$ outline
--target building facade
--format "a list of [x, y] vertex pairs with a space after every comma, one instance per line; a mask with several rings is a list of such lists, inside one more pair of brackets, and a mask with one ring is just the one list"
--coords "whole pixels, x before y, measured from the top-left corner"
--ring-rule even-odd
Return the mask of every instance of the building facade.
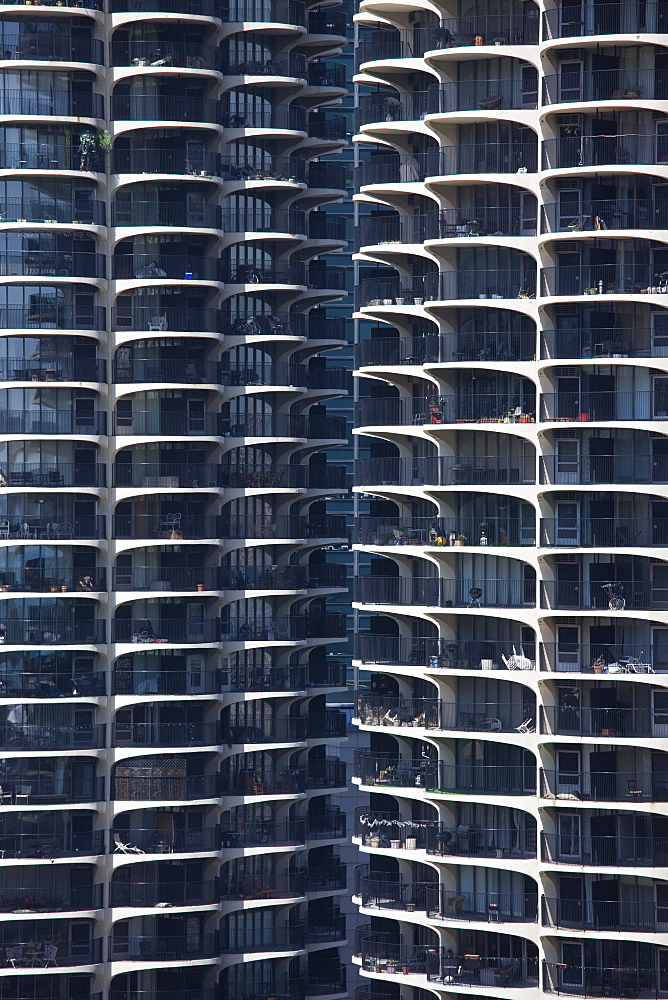
[[345, 14], [294, 0], [70, 0], [47, 5], [30, 0], [1, 8], [0, 111], [0, 401], [0, 740], [0, 998], [6, 1000], [226, 1000], [344, 996], [345, 978], [337, 952], [346, 935], [337, 901], [347, 882], [335, 845], [345, 837], [345, 821], [332, 796], [345, 785], [345, 770], [332, 749], [345, 733], [344, 718], [326, 707], [326, 695], [345, 686], [345, 666], [327, 651], [345, 636], [345, 617], [328, 609], [327, 598], [345, 588], [345, 571], [329, 564], [324, 547], [346, 542], [346, 522], [327, 508], [346, 488], [345, 468], [325, 463], [322, 451], [346, 440], [344, 421], [327, 413], [327, 402], [346, 392], [347, 372], [322, 356], [345, 342], [345, 326], [326, 310], [345, 290], [345, 272], [317, 258], [344, 245], [346, 236], [325, 209], [344, 195], [344, 173], [330, 158], [345, 142], [345, 119], [326, 108], [345, 96], [344, 74], [329, 60], [345, 42]]
[[363, 0], [357, 20], [368, 28], [358, 49], [358, 138], [370, 151], [358, 168], [359, 199], [374, 207], [359, 227], [358, 312], [375, 324], [356, 350], [360, 385], [356, 428], [368, 451], [357, 463], [356, 486], [370, 505], [356, 525], [356, 544], [370, 565], [357, 581], [356, 607], [371, 615], [370, 628], [358, 635], [357, 723], [369, 734], [370, 750], [358, 753], [354, 778], [363, 797], [354, 831], [365, 861], [358, 871], [360, 995], [406, 1000], [470, 992], [500, 997], [542, 993], [610, 997], [657, 996], [668, 988], [666, 836], [668, 832], [667, 787], [668, 562], [667, 298], [668, 280], [666, 25], [661, 5], [640, 3], [400, 4]]

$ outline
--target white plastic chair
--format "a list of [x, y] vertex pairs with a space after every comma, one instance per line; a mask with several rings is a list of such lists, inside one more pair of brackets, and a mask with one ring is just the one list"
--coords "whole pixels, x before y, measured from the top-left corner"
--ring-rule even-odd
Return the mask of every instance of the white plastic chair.
[[45, 968], [50, 965], [57, 966], [56, 958], [58, 951], [58, 947], [52, 944], [44, 944], [42, 952], [42, 963]]

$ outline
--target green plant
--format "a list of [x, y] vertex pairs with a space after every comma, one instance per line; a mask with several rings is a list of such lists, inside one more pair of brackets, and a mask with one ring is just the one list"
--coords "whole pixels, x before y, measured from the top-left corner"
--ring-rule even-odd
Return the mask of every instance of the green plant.
[[457, 537], [457, 540], [463, 543], [467, 541], [467, 536], [464, 534], [457, 534], [456, 539]]
[[97, 145], [100, 151], [105, 153], [109, 151], [112, 145], [110, 135], [108, 130], [103, 130], [97, 134]]

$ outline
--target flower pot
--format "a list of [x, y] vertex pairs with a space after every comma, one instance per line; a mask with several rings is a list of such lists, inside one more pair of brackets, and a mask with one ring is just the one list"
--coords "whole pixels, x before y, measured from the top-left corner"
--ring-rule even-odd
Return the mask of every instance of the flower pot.
[[61, 591], [63, 592], [67, 592], [68, 591], [68, 587], [66, 585], [62, 585], [61, 587]]
[[455, 545], [453, 546], [461, 547], [463, 544], [464, 543], [460, 540], [459, 539], [455, 539], [453, 544]]
[[395, 974], [396, 972], [396, 966], [392, 964], [388, 964], [386, 967], [386, 972], [389, 974]]
[[197, 591], [199, 592], [203, 592], [204, 588], [204, 585], [200, 583], [198, 583], [197, 586]]
[[403, 305], [405, 301], [403, 297], [395, 297], [395, 304], [399, 305]]
[[402, 973], [405, 975], [407, 975], [409, 971], [408, 966], [403, 966], [402, 969]]
[[407, 903], [406, 906], [406, 910], [409, 912], [414, 912], [415, 910], [415, 904], [413, 903]]
[[414, 303], [415, 305], [419, 305], [423, 304], [423, 300], [424, 301], [422, 297], [416, 297], [418, 296], [414, 297]]
[[393, 300], [390, 298], [386, 299], [383, 299], [382, 302], [383, 305], [391, 305], [393, 304]]
[[390, 848], [394, 850], [398, 850], [400, 847], [400, 841], [398, 840], [390, 840]]
[[417, 850], [417, 838], [413, 837], [407, 837], [405, 841], [405, 846], [406, 850]]

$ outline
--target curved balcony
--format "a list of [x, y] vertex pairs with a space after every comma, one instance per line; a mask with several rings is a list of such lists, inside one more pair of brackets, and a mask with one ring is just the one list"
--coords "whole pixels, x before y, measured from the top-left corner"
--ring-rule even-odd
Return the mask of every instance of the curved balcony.
[[158, 962], [189, 961], [215, 958], [219, 954], [218, 934], [162, 934], [156, 935], [142, 935], [132, 934], [128, 936], [112, 935], [109, 944], [111, 961], [138, 962]]
[[361, 97], [358, 107], [355, 112], [355, 131], [359, 131], [361, 127], [370, 124], [419, 121], [424, 118], [427, 113], [427, 91], [416, 91], [409, 94], [401, 94], [392, 92], [374, 93]]
[[309, 813], [306, 822], [306, 839], [310, 841], [341, 839], [346, 837], [347, 820], [346, 813], [335, 807], [327, 807], [323, 809], [319, 808]]
[[[222, 267], [220, 280], [233, 284], [254, 285], [258, 284], [279, 285], [300, 285], [305, 286], [307, 282], [306, 271], [306, 265], [302, 262], [297, 261], [289, 263], [286, 267], [263, 267], [249, 264], [237, 265], [233, 267], [229, 265]], [[289, 334], [284, 328], [273, 332], [283, 335]], [[255, 332], [255, 326], [260, 326], [253, 318], [251, 329]], [[249, 333], [249, 330], [239, 329], [240, 333]]]
[[339, 290], [345, 292], [347, 289], [348, 269], [344, 267], [322, 266], [319, 261], [309, 265], [308, 276], [308, 289]]
[[619, 198], [621, 199], [581, 200], [577, 206], [577, 214], [573, 215], [556, 204], [542, 206], [543, 233], [572, 232], [599, 232], [607, 229], [616, 230], [638, 229], [643, 230], [668, 229], [668, 207], [650, 198]]
[[441, 363], [480, 361], [532, 361], [536, 352], [536, 334], [527, 330], [510, 330], [462, 332], [448, 335], [425, 334], [408, 337], [373, 338], [359, 342], [355, 349], [355, 367], [375, 365], [396, 367]]
[[154, 38], [143, 39], [134, 37], [128, 41], [111, 41], [111, 66], [162, 67], [184, 67], [192, 69], [204, 69], [220, 71], [222, 67], [222, 55], [219, 47], [195, 42], [176, 43], [172, 41], [165, 41]]
[[95, 359], [59, 356], [48, 359], [43, 359], [14, 357], [0, 359], [0, 382], [11, 381], [52, 382], [106, 382], [106, 362], [102, 359]]
[[308, 228], [305, 212], [297, 209], [275, 209], [267, 205], [233, 208], [221, 208], [220, 213], [220, 227], [226, 233], [286, 233], [297, 239], [301, 233], [304, 238]]
[[148, 254], [135, 255], [126, 253], [118, 253], [113, 257], [111, 278], [116, 279], [136, 279], [144, 281], [152, 281], [166, 278], [199, 281], [223, 281], [223, 262], [218, 258], [165, 254], [158, 251], [155, 258], [147, 260]]
[[536, 399], [534, 391], [520, 387], [510, 392], [501, 390], [492, 394], [441, 395], [424, 398], [368, 398], [358, 401], [355, 408], [355, 415], [358, 426], [427, 426], [431, 429], [436, 425], [471, 423], [517, 424], [535, 422]]
[[[553, 610], [559, 609], [590, 610], [598, 609], [608, 611], [610, 596], [602, 588], [601, 583], [582, 579], [575, 581], [541, 581], [541, 606]], [[617, 585], [619, 596], [624, 597], [626, 610], [665, 610], [665, 601], [664, 592], [647, 580], [626, 580]]]
[[241, 128], [274, 129], [306, 132], [307, 112], [305, 108], [297, 105], [275, 105], [265, 104], [256, 106], [245, 106], [240, 110], [234, 110], [224, 111], [221, 124], [232, 129]]
[[665, 420], [668, 407], [668, 402], [662, 392], [638, 389], [634, 391], [555, 393], [541, 393], [540, 421], [579, 422], [617, 422], [659, 420]]
[[254, 823], [241, 823], [231, 828], [225, 825], [221, 832], [223, 848], [244, 848], [251, 847], [301, 845], [305, 843], [305, 819], [296, 819], [278, 823], [270, 821]]
[[220, 484], [225, 487], [266, 489], [270, 488], [293, 489], [346, 489], [347, 471], [346, 466], [265, 464], [261, 466], [233, 465], [220, 467], [219, 472]]
[[381, 794], [384, 787], [417, 788], [427, 791], [504, 796], [536, 796], [536, 769], [534, 764], [518, 765], [489, 765], [447, 764], [436, 761], [425, 761], [419, 764], [393, 755], [356, 751], [354, 773], [363, 785], [370, 785]]
[[[69, 770], [57, 780], [53, 774], [32, 777], [35, 772], [17, 775], [13, 780], [3, 784], [3, 795], [7, 795], [6, 804], [28, 806], [44, 805], [49, 806], [99, 801], [104, 799], [105, 778], [95, 778], [88, 774], [86, 776], [73, 778]], [[31, 758], [30, 763], [35, 764], [38, 772], [40, 763], [40, 758]]]
[[341, 10], [328, 8], [318, 8], [308, 12], [308, 33], [311, 35], [331, 35], [343, 37], [347, 37], [348, 18], [345, 12]]
[[[44, 725], [38, 724], [0, 724], [0, 749], [11, 751], [58, 750], [95, 749], [103, 748], [105, 744], [105, 726], [88, 724], [80, 725], [61, 723]], [[7, 710], [13, 709], [10, 704]]]
[[132, 302], [111, 308], [112, 329], [119, 332], [132, 331], [155, 332], [173, 331], [202, 333], [206, 332], [217, 333], [222, 332], [222, 323], [220, 310], [198, 306], [188, 307], [167, 306], [161, 303], [157, 312], [154, 306], [136, 305]]
[[357, 460], [357, 481], [361, 485], [374, 484], [400, 486], [418, 486], [423, 488], [426, 484], [444, 486], [520, 484], [532, 484], [535, 480], [532, 455], [522, 454], [513, 459], [502, 455], [485, 457], [481, 456], [423, 457], [408, 459], [393, 457], [362, 459]]
[[242, 539], [327, 538], [346, 537], [346, 515], [277, 515], [262, 517], [223, 514], [223, 533], [221, 537]]
[[346, 717], [344, 713], [334, 709], [329, 709], [322, 712], [309, 712], [306, 722], [307, 726], [306, 735], [308, 739], [334, 739], [346, 737]]
[[[102, 956], [102, 939], [89, 937], [80, 942], [69, 942], [63, 939], [69, 929], [66, 921], [35, 921], [25, 920], [3, 923], [0, 938], [0, 946], [7, 957], [6, 962], [12, 969], [21, 964], [33, 968], [44, 968], [48, 961], [57, 962], [58, 968], [84, 966], [100, 963]], [[52, 944], [53, 940], [60, 942], [57, 946]], [[55, 948], [55, 958], [50, 951]]]
[[[65, 7], [82, 7], [85, 9], [91, 10], [104, 11], [105, 7], [103, 2], [96, 0], [64, 0], [63, 5]], [[14, 0], [2, 0], [2, 5], [15, 6]]]
[[585, 737], [617, 736], [622, 738], [637, 737], [647, 738], [657, 736], [662, 730], [653, 721], [650, 713], [645, 709], [620, 706], [615, 708], [565, 707], [541, 706], [541, 732], [545, 734]]
[[660, 991], [658, 972], [655, 968], [583, 966], [570, 966], [566, 963], [551, 963], [543, 962], [543, 991], [550, 993], [578, 996], [601, 997], [631, 997], [658, 996]]
[[[222, 530], [222, 518], [218, 516], [179, 514], [173, 515], [155, 516], [139, 514], [118, 514], [114, 515], [113, 537], [129, 539], [164, 539], [171, 540], [183, 538], [192, 539], [215, 539], [223, 537]], [[146, 572], [150, 571], [147, 567]]]
[[113, 470], [113, 486], [127, 488], [194, 489], [199, 487], [220, 488], [223, 484], [220, 466], [211, 464], [164, 463], [159, 461], [149, 462], [117, 463]]
[[27, 307], [21, 306], [0, 307], [0, 329], [65, 329], [78, 330], [83, 329], [100, 331], [105, 328], [105, 311], [103, 307], [74, 307], [58, 303], [51, 304], [45, 301]]
[[662, 33], [665, 27], [663, 9], [660, 3], [651, 2], [643, 3], [636, 2], [625, 4], [616, 0], [604, 7], [594, 4], [576, 10], [570, 7], [563, 5], [543, 13], [543, 37], [545, 41], [561, 38], [584, 37], [595, 35], [626, 34], [637, 35], [641, 34]]
[[220, 898], [224, 900], [264, 900], [297, 898], [305, 896], [306, 882], [306, 873], [302, 871], [289, 871], [279, 875], [264, 875], [260, 878], [239, 874], [222, 878], [220, 886]]
[[4, 626], [4, 637], [7, 645], [36, 645], [41, 646], [95, 644], [105, 643], [105, 624], [103, 620], [94, 620], [72, 621], [68, 618], [59, 618], [54, 616], [43, 622], [32, 619], [8, 619]]
[[48, 520], [37, 517], [30, 511], [14, 512], [11, 518], [0, 518], [0, 540], [5, 539], [38, 540], [102, 539], [106, 537], [106, 518], [102, 516], [74, 516], [71, 521], [63, 521]]
[[369, 972], [426, 976], [430, 982], [440, 982], [448, 986], [477, 987], [487, 984], [497, 987], [526, 988], [535, 987], [538, 980], [538, 959], [494, 956], [468, 955], [460, 956], [452, 955], [452, 949], [430, 948], [426, 945], [403, 945], [388, 939], [388, 935], [364, 937], [361, 943], [362, 968]]
[[497, 518], [483, 519], [471, 517], [441, 518], [402, 518], [398, 517], [374, 518], [362, 516], [356, 519], [357, 529], [356, 544], [387, 547], [392, 546], [418, 545], [442, 548], [454, 546], [455, 541], [465, 539], [465, 545], [518, 546], [535, 546], [535, 533], [528, 524], [516, 518]]
[[10, 117], [32, 116], [41, 118], [50, 117], [62, 118], [67, 117], [104, 119], [104, 98], [102, 94], [53, 89], [37, 91], [25, 89], [10, 89], [0, 92], [0, 115]]
[[103, 280], [106, 276], [106, 260], [104, 255], [92, 252], [75, 250], [71, 252], [48, 250], [32, 250], [28, 251], [7, 251], [0, 253], [0, 277], [20, 276], [33, 277], [98, 278]]
[[575, 532], [568, 535], [564, 522], [557, 519], [541, 518], [541, 533], [540, 542], [541, 546], [577, 548], [600, 547], [608, 549], [618, 547], [635, 547], [640, 548], [663, 547], [668, 536], [668, 518], [608, 518], [584, 517]]
[[532, 726], [535, 730], [535, 718], [527, 719], [527, 710], [524, 704], [492, 702], [488, 703], [449, 703], [433, 698], [402, 698], [358, 692], [356, 696], [356, 708], [361, 725], [400, 728], [416, 727], [429, 729], [473, 732], [518, 732], [521, 727]]
[[551, 864], [581, 865], [591, 865], [597, 867], [662, 867], [668, 850], [668, 838], [651, 836], [581, 836], [574, 838], [553, 834], [541, 833], [542, 860]]
[[[126, 853], [118, 846], [118, 842], [136, 849], [141, 853], [162, 855], [166, 853], [214, 853], [221, 849], [220, 831], [215, 827], [200, 829], [179, 830], [172, 827], [168, 834], [153, 827], [148, 829], [136, 828], [129, 830], [123, 829], [113, 832], [113, 838], [116, 845], [115, 852]], [[115, 889], [127, 888], [117, 885]], [[117, 905], [132, 905], [130, 904], [113, 904]]]
[[542, 643], [541, 670], [553, 672], [568, 671], [582, 673], [643, 673], [664, 672], [657, 661], [656, 669], [652, 664], [654, 653], [650, 646], [646, 649], [631, 642], [582, 644], [576, 643]]
[[[25, 591], [46, 593], [59, 591], [93, 592], [106, 590], [106, 574], [104, 569], [93, 566], [72, 568], [71, 559], [65, 558], [61, 560], [49, 561], [50, 550], [44, 556], [39, 548], [38, 566], [31, 565], [29, 561], [22, 573], [6, 565], [0, 565], [1, 588], [3, 592], [16, 591]], [[9, 550], [5, 548], [4, 553], [6, 557]]]
[[[163, 671], [134, 669], [127, 671], [122, 660], [116, 662], [113, 683], [113, 694], [118, 695], [151, 695], [155, 694], [172, 695], [181, 695], [192, 694], [192, 686], [189, 682], [185, 669], [181, 671], [164, 670]], [[223, 675], [218, 669], [212, 670], [204, 670], [200, 676], [201, 683], [198, 687], [197, 694], [219, 694], [223, 684]]]
[[259, 76], [282, 77], [306, 79], [307, 73], [307, 65], [305, 56], [297, 52], [292, 52], [284, 56], [280, 53], [267, 53], [267, 57], [259, 61], [255, 60], [245, 60], [240, 62], [232, 61], [229, 57], [223, 59], [223, 71], [226, 75], [239, 76]]
[[307, 183], [309, 188], [324, 188], [342, 190], [346, 190], [347, 186], [347, 170], [345, 164], [339, 164], [329, 163], [325, 160], [321, 161], [313, 161], [308, 164]]
[[302, 26], [306, 24], [305, 4], [301, 0], [213, 0], [218, 14], [224, 21], [233, 22], [271, 22]]
[[4, 857], [8, 859], [50, 859], [100, 855], [105, 853], [105, 835], [103, 830], [75, 833], [63, 827], [57, 834], [36, 832], [27, 834], [14, 834], [3, 832], [2, 837]]
[[573, 461], [567, 471], [557, 466], [554, 456], [541, 456], [541, 482], [558, 485], [644, 484], [662, 484], [668, 482], [668, 458], [662, 454], [654, 455], [639, 451], [630, 456], [604, 454]]
[[115, 147], [111, 153], [111, 169], [112, 173], [165, 174], [212, 177], [221, 175], [223, 169], [220, 156], [214, 153], [198, 150], [197, 155], [192, 157], [187, 149], [169, 149], [121, 148]]
[[305, 639], [321, 639], [346, 637], [346, 615], [333, 612], [326, 612], [318, 614], [306, 614], [273, 618], [266, 620], [250, 621], [234, 618], [223, 625], [223, 641], [293, 641]]
[[[534, 298], [536, 291], [536, 277], [533, 265], [527, 261], [526, 269], [514, 268], [505, 270], [479, 269], [462, 269], [416, 277], [404, 285], [401, 278], [365, 278], [360, 282], [358, 305], [363, 306], [418, 304], [431, 300], [489, 299], [493, 300]], [[544, 282], [549, 282], [547, 272], [559, 269], [543, 269]], [[607, 265], [598, 269], [605, 272], [616, 265]], [[643, 267], [642, 272], [646, 276], [647, 269]], [[561, 268], [563, 272], [571, 269]]]
[[543, 268], [541, 274], [541, 294], [545, 296], [559, 296], [572, 297], [586, 295], [619, 294], [634, 294], [658, 292], [662, 283], [658, 275], [654, 274], [651, 266], [644, 264], [606, 264], [598, 265], [570, 266]]
[[[83, 415], [76, 410], [66, 409], [40, 410], [0, 410], [0, 434], [27, 435], [105, 435], [107, 431], [106, 412], [94, 412]], [[26, 483], [15, 483], [10, 481], [10, 485], [29, 485]]]
[[145, 383], [206, 384], [221, 384], [221, 365], [217, 362], [211, 362], [183, 357], [159, 358], [144, 358], [136, 356], [142, 347], [141, 343], [132, 349], [132, 356], [128, 359], [118, 353], [114, 361], [113, 370], [113, 381], [122, 384]]
[[[534, 579], [491, 579], [486, 577], [451, 580], [425, 577], [405, 578], [367, 575], [356, 577], [355, 600], [363, 604], [374, 604], [434, 607], [443, 608], [466, 608], [495, 607], [512, 608], [535, 607], [536, 587]], [[481, 595], [475, 596], [481, 590]]]
[[193, 122], [223, 124], [225, 113], [220, 102], [215, 100], [201, 97], [192, 97], [152, 94], [133, 94], [131, 95], [113, 95], [111, 99], [111, 118], [124, 121], [145, 122], [171, 121], [188, 123], [192, 127]]
[[590, 801], [609, 801], [623, 803], [668, 802], [668, 783], [664, 773], [643, 771], [592, 772], [586, 771], [575, 773], [546, 769], [541, 771], [540, 794], [542, 798]]
[[181, 907], [211, 905], [218, 901], [217, 884], [211, 880], [192, 881], [186, 884], [174, 881], [158, 881], [144, 882], [131, 880], [128, 884], [117, 880], [111, 882], [109, 905], [113, 907], [153, 907], [167, 905], [171, 907]]
[[122, 763], [117, 765], [116, 774], [112, 780], [111, 799], [118, 801], [187, 801], [218, 798], [220, 782], [218, 775], [203, 775], [169, 774], [159, 773], [161, 765], [153, 765], [151, 757], [146, 757], [147, 766], [152, 768], [157, 772], [151, 775], [139, 773], [131, 775], [129, 767], [123, 769], [129, 772], [120, 776], [118, 769], [124, 767]]
[[347, 889], [347, 865], [341, 862], [339, 855], [332, 855], [328, 858], [313, 862], [307, 867], [306, 891], [311, 892], [321, 892], [329, 890]]
[[[229, 432], [229, 420], [218, 413], [203, 412], [198, 414], [196, 418], [191, 418], [186, 410], [173, 412], [156, 412], [152, 410], [133, 409], [129, 415], [115, 413], [112, 433], [121, 436], [129, 435], [140, 436], [208, 436], [219, 437]], [[273, 428], [281, 425], [280, 415], [270, 414], [252, 414], [252, 418], [257, 417], [258, 429]]]
[[12, 41], [7, 37], [3, 38], [2, 60], [23, 60], [33, 62], [72, 62], [102, 65], [104, 61], [103, 41], [84, 37], [73, 37], [66, 32], [62, 34], [56, 31], [57, 23], [40, 19], [40, 27], [44, 28], [42, 34], [35, 33], [22, 37], [17, 32], [16, 41]]
[[346, 568], [342, 565], [315, 564], [300, 566], [270, 566], [255, 569], [248, 567], [222, 569], [220, 575], [220, 585], [222, 589], [267, 591], [274, 590], [296, 590], [326, 588], [344, 588], [346, 584]]
[[298, 767], [285, 770], [269, 769], [261, 772], [246, 770], [238, 768], [231, 768], [227, 776], [222, 778], [222, 793], [226, 795], [251, 796], [280, 795], [294, 795], [304, 793], [306, 786], [306, 776], [304, 767]]
[[311, 340], [332, 340], [345, 343], [346, 339], [346, 316], [329, 316], [325, 314], [319, 309], [312, 309], [308, 316], [307, 338]]
[[522, 64], [523, 74], [521, 79], [499, 79], [464, 81], [432, 85], [428, 90], [426, 113], [431, 114], [449, 114], [463, 111], [516, 110], [535, 110], [538, 106], [538, 86], [537, 75], [532, 77], [527, 66]]
[[346, 71], [343, 65], [336, 63], [315, 61], [307, 64], [307, 81], [309, 86], [333, 88], [346, 90]]
[[[235, 312], [224, 322], [224, 332], [230, 336], [260, 336], [264, 338], [274, 336], [283, 336], [306, 337], [307, 331], [306, 316], [302, 313], [241, 313]], [[304, 276], [302, 270], [299, 276]]]
[[167, 747], [212, 746], [221, 743], [219, 727], [216, 723], [132, 723], [128, 724], [115, 722], [112, 731], [112, 747], [127, 747], [131, 746], [142, 747], [146, 746]]
[[308, 136], [326, 141], [342, 141], [346, 139], [347, 131], [347, 121], [346, 116], [331, 112], [321, 111], [311, 111], [308, 117]]
[[[442, 669], [480, 670], [485, 669], [506, 669], [501, 657], [499, 642], [482, 640], [453, 640], [435, 637], [403, 637], [396, 635], [385, 635], [360, 631], [357, 635], [355, 657], [365, 663], [427, 667], [431, 670]], [[506, 657], [509, 661], [508, 669], [536, 669], [536, 654], [535, 643], [518, 644], [520, 654], [512, 659], [510, 646]]]
[[142, 645], [156, 643], [167, 642], [181, 645], [190, 644], [218, 642], [220, 630], [218, 621], [212, 620], [204, 620], [194, 624], [172, 619], [153, 619], [143, 627], [136, 629], [133, 621], [122, 619], [117, 619], [112, 622], [112, 642], [118, 642], [137, 643]]
[[335, 757], [325, 757], [323, 758], [313, 758], [308, 761], [306, 773], [306, 790], [312, 790], [342, 788], [347, 788], [346, 773], [346, 763]]
[[53, 223], [66, 224], [99, 225], [104, 226], [106, 222], [106, 207], [104, 201], [92, 200], [82, 205], [66, 199], [47, 199], [43, 201], [28, 197], [21, 198], [9, 198], [4, 200], [1, 216], [1, 222]]
[[[44, 889], [38, 884], [14, 885], [11, 877], [6, 877], [0, 887], [0, 912], [10, 913], [19, 911], [26, 914], [99, 909], [102, 905], [102, 884], [83, 886], [72, 889], [59, 882], [57, 878], [51, 880], [54, 884]], [[37, 875], [37, 882], [43, 881]], [[8, 875], [9, 869], [4, 871]]]
[[542, 145], [542, 166], [543, 170], [570, 169], [578, 167], [605, 166], [625, 167], [631, 164], [635, 166], [656, 164], [665, 165], [668, 160], [668, 148], [661, 136], [629, 133], [623, 133], [616, 135], [566, 135], [557, 139], [543, 140]]
[[85, 159], [80, 148], [81, 136], [72, 136], [75, 142], [66, 143], [64, 134], [59, 142], [54, 143], [42, 142], [37, 146], [29, 141], [3, 143], [0, 147], [0, 168], [10, 170], [45, 170], [49, 171], [68, 170], [100, 170], [104, 168], [103, 156], [95, 152]]
[[330, 687], [346, 687], [347, 667], [345, 661], [329, 657], [328, 659], [320, 662], [314, 661], [307, 664], [306, 688]]
[[328, 215], [325, 211], [311, 212], [308, 218], [308, 235], [311, 240], [330, 240], [340, 242], [347, 242], [347, 219], [343, 216]]
[[282, 156], [273, 155], [261, 150], [249, 150], [247, 154], [240, 152], [227, 156], [220, 156], [219, 174], [226, 180], [233, 181], [271, 181], [299, 183], [305, 182], [307, 166], [306, 162], [300, 157]]
[[535, 820], [527, 816], [519, 827], [499, 828], [482, 828], [461, 823], [457, 828], [449, 828], [444, 824], [426, 824], [425, 849], [428, 854], [443, 857], [454, 856], [480, 858], [535, 858], [537, 854], [537, 834]]
[[654, 933], [662, 931], [665, 923], [663, 908], [660, 904], [652, 904], [634, 900], [626, 900], [622, 901], [602, 899], [569, 899], [544, 896], [541, 901], [542, 905], [542, 923], [544, 927], [569, 928], [580, 930], [625, 930], [637, 933], [648, 931]]
[[425, 911], [430, 919], [443, 920], [488, 922], [492, 920], [500, 922], [537, 922], [538, 895], [529, 893], [449, 891], [435, 883], [398, 881], [370, 876], [363, 876], [360, 880], [359, 893], [363, 907], [385, 910], [414, 911]]
[[338, 907], [333, 907], [331, 911], [323, 913], [309, 913], [306, 926], [305, 940], [307, 944], [322, 944], [328, 942], [344, 942], [346, 938], [346, 916], [338, 911]]
[[569, 104], [584, 102], [643, 100], [659, 100], [663, 93], [657, 85], [655, 69], [641, 70], [599, 69], [590, 73], [576, 73], [564, 72], [558, 75], [546, 75], [543, 80], [542, 103], [548, 106], [562, 103]]
[[542, 331], [542, 357], [553, 359], [571, 358], [628, 357], [658, 357], [663, 355], [663, 348], [656, 346], [651, 347], [653, 332], [650, 326], [633, 325], [629, 326], [623, 323], [620, 318], [620, 327], [606, 327], [594, 330], [588, 327], [577, 328], [567, 333], [559, 330]]
[[185, 202], [142, 201], [133, 199], [129, 204], [119, 205], [117, 201], [112, 207], [111, 225], [119, 227], [128, 226], [132, 228], [145, 227], [197, 228], [223, 229], [222, 210], [217, 206], [208, 204], [198, 205], [195, 210]]
[[250, 666], [235, 664], [230, 669], [230, 686], [233, 691], [263, 691], [267, 692], [296, 691], [301, 691], [305, 689], [306, 685], [305, 666], [286, 666], [282, 667], [274, 666], [268, 668], [264, 666]]
[[296, 923], [279, 925], [275, 922], [272, 927], [270, 937], [266, 934], [252, 934], [248, 932], [239, 935], [232, 929], [221, 928], [220, 937], [220, 950], [232, 954], [274, 953], [302, 951], [305, 945], [305, 925], [302, 921]]
[[[23, 660], [25, 667], [22, 671], [16, 672], [11, 669], [2, 671], [2, 683], [0, 687], [0, 698], [27, 698], [94, 697], [106, 695], [106, 674], [97, 671], [74, 673], [77, 668], [73, 659], [64, 655], [53, 657], [46, 654], [43, 658], [38, 655], [37, 661], [27, 657]], [[13, 661], [13, 657], [5, 662]]]
[[306, 738], [306, 720], [302, 718], [272, 719], [258, 725], [251, 722], [246, 723], [243, 718], [228, 717], [223, 719], [221, 725], [219, 742], [239, 744], [262, 744], [304, 742]]

